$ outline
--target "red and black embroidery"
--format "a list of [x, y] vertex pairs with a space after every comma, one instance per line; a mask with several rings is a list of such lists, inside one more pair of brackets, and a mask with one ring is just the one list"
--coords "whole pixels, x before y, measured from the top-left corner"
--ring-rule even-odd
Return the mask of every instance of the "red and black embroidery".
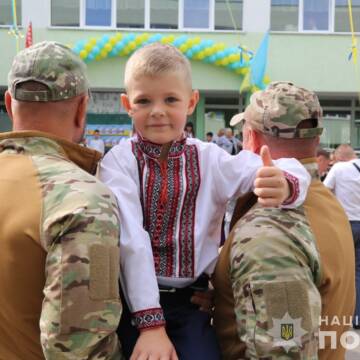
[[[158, 157], [161, 151], [161, 146], [147, 142], [139, 137], [138, 141], [133, 142], [133, 152], [137, 160], [142, 191], [141, 200], [144, 216], [144, 227], [149, 233], [152, 245], [156, 274], [165, 277], [194, 277], [194, 233], [196, 200], [201, 179], [197, 149], [195, 145], [188, 145], [184, 141], [174, 143], [170, 149], [166, 165], [166, 171], [162, 171]], [[166, 202], [162, 198], [162, 190], [166, 181]], [[166, 173], [166, 179], [162, 178]]]
[[163, 312], [164, 311], [160, 308], [152, 308], [154, 309], [149, 309], [141, 311], [136, 312], [132, 314], [133, 318], [132, 321], [133, 325], [137, 327], [139, 330], [142, 329], [152, 328], [162, 326], [166, 325], [165, 324], [165, 320]]

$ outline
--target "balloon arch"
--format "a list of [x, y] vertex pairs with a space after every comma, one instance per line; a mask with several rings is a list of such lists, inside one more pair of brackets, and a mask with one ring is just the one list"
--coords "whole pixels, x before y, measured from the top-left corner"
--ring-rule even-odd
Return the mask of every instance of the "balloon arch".
[[[214, 41], [209, 39], [202, 39], [198, 36], [192, 37], [185, 35], [178, 36], [165, 34], [133, 33], [124, 34], [123, 33], [107, 34], [100, 37], [92, 37], [88, 39], [78, 41], [71, 49], [77, 54], [87, 63], [98, 61], [108, 58], [120, 56], [128, 56], [137, 49], [147, 44], [158, 42], [165, 44], [170, 44], [178, 48], [189, 60], [196, 60], [201, 62], [228, 69], [241, 77], [245, 77], [250, 70], [251, 63], [254, 57], [253, 53], [243, 46], [229, 47], [223, 43]], [[257, 87], [253, 87], [250, 91], [256, 91]], [[266, 77], [263, 81], [267, 82]]]

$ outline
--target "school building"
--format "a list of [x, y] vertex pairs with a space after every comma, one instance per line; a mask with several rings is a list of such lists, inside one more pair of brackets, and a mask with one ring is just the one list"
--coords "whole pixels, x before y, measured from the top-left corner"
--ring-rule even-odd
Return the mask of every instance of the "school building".
[[[238, 48], [255, 53], [265, 34], [270, 28], [269, 47], [266, 72], [271, 80], [288, 80], [317, 92], [324, 110], [325, 131], [321, 141], [325, 147], [333, 147], [341, 143], [350, 143], [355, 147], [360, 147], [360, 67], [355, 65], [350, 55], [352, 50], [352, 35], [350, 29], [348, 2], [344, 0], [30, 0], [0, 0], [0, 131], [10, 130], [10, 123], [5, 111], [3, 96], [7, 86], [7, 75], [17, 48], [14, 32], [14, 2], [16, 6], [17, 27], [20, 32], [19, 45], [21, 50], [24, 46], [28, 25], [32, 22], [33, 42], [52, 40], [77, 47], [83, 57], [88, 59], [88, 72], [92, 89], [92, 97], [88, 114], [88, 122], [93, 127], [101, 126], [103, 134], [107, 136], [108, 145], [116, 143], [119, 134], [127, 135], [132, 123], [120, 105], [118, 96], [123, 89], [123, 70], [131, 44], [117, 53], [111, 53], [112, 46], [100, 48], [90, 56], [91, 42], [100, 39], [125, 38], [135, 42], [157, 36], [171, 42], [180, 39], [200, 42], [201, 46], [220, 44], [224, 49], [223, 56]], [[191, 60], [193, 72], [193, 87], [200, 90], [201, 97], [195, 113], [191, 119], [194, 123], [197, 137], [204, 138], [207, 131], [215, 132], [221, 127], [227, 126], [232, 115], [243, 110], [248, 95], [238, 93], [243, 80], [243, 75], [231, 70], [231, 64], [223, 61], [199, 61], [203, 57], [196, 53]], [[353, 0], [351, 9], [355, 32], [360, 30], [360, 0]], [[193, 53], [185, 52], [191, 57]]]

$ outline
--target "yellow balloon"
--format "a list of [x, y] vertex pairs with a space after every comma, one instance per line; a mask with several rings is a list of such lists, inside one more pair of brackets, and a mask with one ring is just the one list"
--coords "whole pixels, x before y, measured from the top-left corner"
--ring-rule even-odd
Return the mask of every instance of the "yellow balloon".
[[205, 56], [204, 52], [202, 51], [198, 53], [197, 56], [199, 60], [203, 60]]
[[228, 57], [229, 62], [232, 63], [237, 61], [237, 59], [236, 54], [230, 54]]
[[215, 63], [215, 65], [219, 66], [220, 65], [221, 65], [222, 60], [216, 60]]
[[188, 49], [188, 45], [187, 44], [183, 44], [179, 46], [181, 47], [179, 48], [182, 53], [183, 51], [183, 53], [187, 51]]
[[135, 43], [137, 46], [141, 44], [143, 41], [142, 36], [138, 36], [137, 38], [136, 36]]
[[136, 47], [137, 46], [135, 41], [131, 41], [128, 45], [128, 46], [130, 50], [134, 50]]
[[243, 54], [243, 58], [245, 61], [249, 61], [250, 59], [249, 55], [246, 53]]
[[212, 50], [213, 52], [212, 48], [207, 48], [204, 50], [204, 54], [207, 56], [213, 55], [211, 54], [213, 53]]
[[121, 33], [117, 33], [115, 36], [117, 40], [121, 40], [122, 38], [122, 34]]
[[116, 37], [117, 36], [114, 36], [110, 38], [110, 44], [114, 46], [117, 42], [118, 41]]
[[221, 60], [221, 65], [223, 66], [227, 66], [229, 64], [229, 60], [226, 58], [225, 58]]
[[109, 43], [106, 43], [104, 47], [107, 52], [110, 52], [112, 50], [113, 46]]
[[101, 57], [104, 58], [107, 56], [107, 51], [104, 49], [103, 48], [100, 52]]
[[200, 37], [196, 37], [193, 39], [194, 43], [195, 44], [199, 44], [201, 42], [201, 38]]
[[143, 37], [143, 41], [147, 41], [149, 39], [150, 35], [147, 33], [145, 33], [141, 36]]
[[163, 37], [160, 42], [164, 44], [168, 44], [169, 42], [168, 37]]
[[85, 44], [84, 49], [87, 51], [91, 51], [91, 50], [93, 47], [94, 46], [90, 43], [86, 43], [88, 44]]
[[93, 38], [90, 39], [90, 43], [93, 45], [96, 45], [97, 41], [97, 39], [93, 37]]
[[102, 59], [101, 55], [100, 54], [96, 56], [95, 59], [98, 61]]
[[82, 59], [85, 59], [87, 57], [88, 53], [86, 50], [81, 50], [79, 56], [80, 54], [80, 58]]
[[169, 38], [169, 42], [173, 42], [175, 40], [175, 36], [173, 35], [169, 35], [168, 38]]

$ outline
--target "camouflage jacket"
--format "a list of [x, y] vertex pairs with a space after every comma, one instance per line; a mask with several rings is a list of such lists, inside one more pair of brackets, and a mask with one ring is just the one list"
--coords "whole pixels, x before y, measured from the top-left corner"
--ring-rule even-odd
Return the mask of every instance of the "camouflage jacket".
[[[262, 208], [255, 205], [235, 226], [221, 253], [219, 262], [215, 272], [215, 286], [219, 285], [216, 296], [215, 324], [225, 359], [305, 359], [309, 360], [318, 359], [318, 331], [321, 312], [321, 299], [317, 287], [320, 283], [321, 273], [319, 256], [315, 241], [305, 216], [303, 208], [292, 210]], [[234, 309], [234, 326], [232, 330], [230, 315], [227, 320], [222, 320], [228, 312], [227, 308]], [[243, 343], [236, 340], [235, 320], [237, 327], [237, 335]], [[228, 290], [231, 295], [225, 295]]]
[[100, 156], [97, 152], [39, 132], [13, 132], [0, 135], [0, 177], [1, 191], [0, 215], [4, 221], [0, 225], [0, 240], [3, 251], [0, 255], [0, 294], [8, 294], [7, 299], [2, 295], [0, 299], [0, 358], [23, 359], [41, 359], [44, 353], [46, 359], [60, 360], [65, 359], [120, 359], [120, 348], [116, 333], [122, 310], [118, 289], [119, 263], [119, 219], [116, 201], [111, 192], [93, 176]]

